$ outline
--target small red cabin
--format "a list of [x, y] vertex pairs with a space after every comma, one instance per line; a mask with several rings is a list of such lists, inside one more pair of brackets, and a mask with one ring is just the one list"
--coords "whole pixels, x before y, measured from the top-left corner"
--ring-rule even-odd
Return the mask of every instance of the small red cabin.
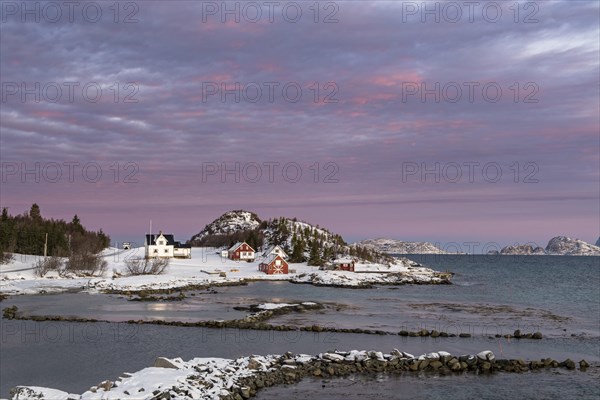
[[354, 272], [355, 270], [355, 264], [354, 260], [350, 259], [337, 259], [333, 261], [334, 268], [337, 270]]
[[259, 269], [260, 271], [270, 275], [275, 274], [288, 274], [288, 263], [281, 256], [276, 254], [272, 254], [259, 264]]
[[228, 250], [228, 258], [232, 260], [254, 261], [255, 257], [255, 250], [245, 242], [238, 242]]

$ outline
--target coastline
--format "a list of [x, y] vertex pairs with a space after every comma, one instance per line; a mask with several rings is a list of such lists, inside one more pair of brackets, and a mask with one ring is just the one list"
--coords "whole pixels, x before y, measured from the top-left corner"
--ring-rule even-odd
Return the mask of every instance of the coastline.
[[42, 278], [35, 276], [32, 266], [41, 256], [19, 255], [9, 264], [0, 266], [0, 294], [7, 295], [57, 293], [75, 290], [108, 293], [172, 290], [185, 290], [223, 285], [240, 285], [257, 281], [287, 281], [295, 283], [344, 288], [367, 288], [376, 285], [433, 284], [451, 284], [451, 274], [437, 271], [405, 258], [398, 258], [389, 265], [370, 263], [357, 264], [357, 272], [322, 270], [305, 264], [290, 264], [290, 273], [285, 275], [268, 275], [258, 271], [259, 260], [249, 263], [223, 259], [211, 248], [193, 248], [193, 259], [174, 259], [165, 273], [160, 275], [124, 276], [124, 260], [139, 253], [139, 249], [124, 251], [113, 249], [105, 250], [102, 255], [108, 262], [107, 272], [101, 277], [62, 277], [52, 271]]
[[497, 373], [523, 373], [535, 370], [545, 370], [562, 368], [584, 372], [591, 366], [584, 359], [578, 362], [568, 359], [561, 362], [546, 357], [540, 360], [506, 359], [497, 359], [492, 351], [486, 350], [476, 354], [456, 355], [443, 351], [431, 352], [417, 356], [395, 349], [389, 353], [361, 350], [323, 352], [314, 356], [303, 354], [286, 353], [282, 355], [253, 355], [235, 359], [211, 358], [195, 358], [187, 362], [179, 358], [157, 357], [153, 366], [133, 373], [124, 373], [115, 381], [104, 380], [82, 394], [73, 394], [54, 389], [31, 386], [18, 386], [11, 391], [12, 400], [35, 397], [39, 399], [66, 398], [75, 400], [108, 399], [183, 399], [190, 398], [220, 400], [237, 400], [252, 398], [263, 388], [279, 385], [296, 383], [307, 377], [314, 377], [332, 379], [346, 377], [353, 374], [423, 374], [426, 378], [440, 375], [472, 373], [479, 375], [487, 375]]

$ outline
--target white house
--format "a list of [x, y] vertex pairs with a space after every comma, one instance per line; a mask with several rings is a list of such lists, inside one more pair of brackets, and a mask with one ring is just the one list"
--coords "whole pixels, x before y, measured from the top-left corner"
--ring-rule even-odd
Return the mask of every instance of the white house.
[[278, 245], [273, 245], [268, 248], [268, 249], [264, 251], [262, 255], [265, 257], [267, 257], [271, 255], [278, 255], [284, 259], [287, 259], [288, 257], [287, 253]]
[[174, 240], [173, 234], [163, 234], [161, 230], [158, 234], [147, 234], [145, 241], [145, 258], [191, 258], [191, 245], [186, 245]]

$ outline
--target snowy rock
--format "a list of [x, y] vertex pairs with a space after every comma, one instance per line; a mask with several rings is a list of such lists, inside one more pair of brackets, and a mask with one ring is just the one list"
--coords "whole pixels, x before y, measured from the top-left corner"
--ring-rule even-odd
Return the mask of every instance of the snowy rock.
[[382, 352], [376, 351], [370, 351], [368, 354], [370, 359], [375, 359], [379, 361], [385, 361], [385, 359]]
[[495, 359], [493, 352], [488, 350], [489, 351], [484, 351], [480, 352], [477, 354], [477, 358], [480, 360], [487, 361], [491, 361]]
[[162, 357], [156, 357], [155, 361], [153, 366], [159, 368], [168, 368], [177, 369], [178, 367], [177, 365], [170, 360], [166, 358]]
[[322, 358], [328, 360], [336, 362], [340, 362], [344, 361], [345, 357], [341, 355], [333, 353], [324, 353], [322, 356]]

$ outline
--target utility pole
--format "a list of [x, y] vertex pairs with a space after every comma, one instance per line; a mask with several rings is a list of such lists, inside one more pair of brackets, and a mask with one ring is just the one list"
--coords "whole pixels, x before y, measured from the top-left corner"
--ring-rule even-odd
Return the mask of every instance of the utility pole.
[[46, 260], [47, 256], [47, 245], [48, 237], [48, 233], [46, 233], [45, 236], [44, 253], [44, 257]]

